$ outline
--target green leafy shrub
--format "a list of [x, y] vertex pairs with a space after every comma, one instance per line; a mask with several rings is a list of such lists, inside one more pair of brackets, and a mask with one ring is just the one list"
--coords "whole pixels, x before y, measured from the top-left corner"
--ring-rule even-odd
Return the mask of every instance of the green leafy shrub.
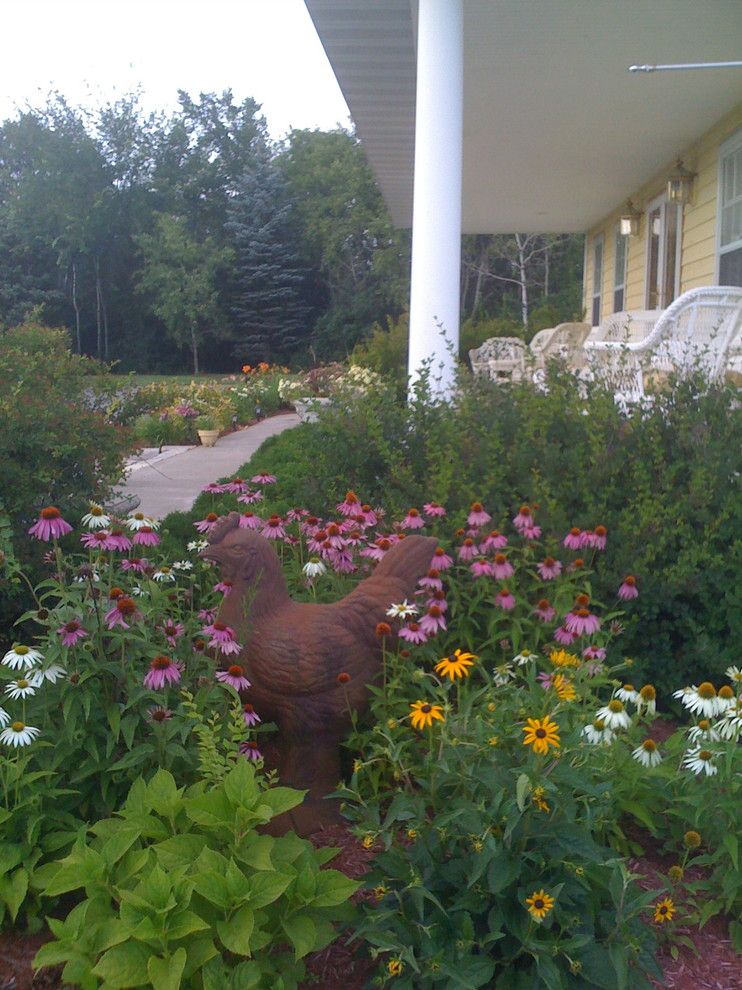
[[64, 963], [64, 983], [88, 990], [152, 986], [156, 990], [239, 988], [294, 990], [305, 975], [304, 956], [327, 945], [336, 935], [334, 922], [349, 916], [343, 906], [359, 885], [337, 871], [319, 869], [333, 854], [291, 834], [277, 839], [256, 831], [301, 802], [303, 794], [284, 787], [267, 787], [248, 760], [242, 759], [220, 782], [181, 788], [167, 771], [158, 771], [149, 783], [136, 781], [118, 815], [94, 824], [89, 841], [78, 841], [66, 858], [45, 868], [42, 880], [47, 897], [83, 889], [86, 898], [62, 921], [48, 920], [56, 940], [42, 947], [35, 960], [36, 967]]
[[134, 436], [148, 446], [157, 447], [170, 444], [175, 445], [187, 443], [190, 438], [189, 422], [181, 417], [145, 414], [138, 417], [134, 422], [133, 429]]
[[522, 324], [517, 321], [506, 318], [493, 318], [485, 320], [476, 320], [471, 318], [462, 324], [460, 332], [459, 354], [462, 361], [468, 362], [469, 351], [479, 347], [484, 341], [493, 337], [523, 337], [524, 332]]

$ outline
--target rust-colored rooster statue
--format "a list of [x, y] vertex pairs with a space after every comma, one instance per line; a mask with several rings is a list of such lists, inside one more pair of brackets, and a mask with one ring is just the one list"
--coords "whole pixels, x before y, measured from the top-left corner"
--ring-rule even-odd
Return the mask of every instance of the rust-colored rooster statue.
[[336, 803], [323, 799], [340, 781], [340, 742], [351, 726], [350, 708], [360, 713], [368, 706], [368, 684], [376, 680], [381, 671], [381, 645], [375, 631], [390, 604], [412, 597], [418, 579], [427, 573], [437, 543], [434, 538], [410, 536], [394, 546], [366, 579], [344, 598], [333, 604], [297, 603], [289, 597], [278, 556], [268, 540], [247, 528], [239, 528], [239, 515], [234, 511], [216, 524], [210, 535], [210, 544], [201, 555], [219, 565], [222, 575], [233, 583], [233, 590], [223, 601], [217, 620], [233, 628], [243, 649], [239, 659], [252, 685], [246, 697], [263, 719], [278, 725], [278, 767], [280, 783], [309, 791], [302, 805], [273, 822], [282, 830], [292, 829], [305, 836], [338, 818]]

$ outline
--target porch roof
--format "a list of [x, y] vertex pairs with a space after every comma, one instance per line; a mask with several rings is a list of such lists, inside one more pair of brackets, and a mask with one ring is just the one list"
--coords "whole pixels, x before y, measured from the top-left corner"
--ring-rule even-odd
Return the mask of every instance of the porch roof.
[[[549, 0], [464, 0], [463, 232], [471, 233], [577, 231], [589, 229], [742, 100], [742, 69], [710, 69], [644, 74], [629, 74], [629, 64], [722, 61], [742, 58], [742, 17], [739, 0]], [[395, 223], [402, 228], [411, 226], [414, 152], [417, 0], [305, 0]]]

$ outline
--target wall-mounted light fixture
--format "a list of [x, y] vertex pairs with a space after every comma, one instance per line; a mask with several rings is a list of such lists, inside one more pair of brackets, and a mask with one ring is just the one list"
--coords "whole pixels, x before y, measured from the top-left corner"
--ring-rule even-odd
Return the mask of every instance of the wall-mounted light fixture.
[[684, 167], [682, 161], [678, 159], [675, 170], [669, 175], [667, 183], [667, 201], [682, 204], [688, 203], [691, 199], [693, 188], [693, 180], [697, 174]]
[[631, 200], [628, 200], [626, 206], [626, 212], [622, 214], [619, 220], [619, 229], [622, 236], [638, 236], [640, 232], [640, 224], [642, 213], [634, 205]]

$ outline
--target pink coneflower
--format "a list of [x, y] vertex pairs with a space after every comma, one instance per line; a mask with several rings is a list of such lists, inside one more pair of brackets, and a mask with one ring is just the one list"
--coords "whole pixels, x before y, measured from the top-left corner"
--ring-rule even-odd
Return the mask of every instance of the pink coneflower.
[[338, 524], [333, 522], [328, 524], [325, 531], [326, 535], [323, 544], [325, 544], [325, 549], [341, 550], [345, 548], [346, 542], [341, 528]]
[[70, 647], [75, 646], [77, 642], [86, 637], [88, 633], [83, 627], [80, 621], [76, 619], [72, 619], [65, 623], [56, 630], [58, 634], [62, 637], [62, 645]]
[[562, 568], [561, 562], [548, 555], [544, 560], [537, 565], [537, 570], [542, 580], [552, 580], [556, 578], [561, 574]]
[[[200, 620], [205, 623], [213, 623], [216, 617], [217, 609], [200, 609], [197, 614], [199, 619]], [[209, 635], [213, 635], [211, 631], [205, 628], [203, 631]]]
[[238, 664], [234, 664], [229, 666], [226, 670], [217, 671], [216, 676], [217, 680], [232, 687], [237, 691], [246, 690], [252, 685], [245, 675], [245, 670], [243, 666]]
[[249, 491], [249, 484], [240, 477], [235, 477], [224, 485], [224, 491], [227, 492], [237, 494], [243, 494]]
[[419, 624], [420, 630], [428, 636], [434, 635], [439, 631], [445, 631], [447, 627], [443, 611], [437, 604], [430, 606], [426, 614], [421, 619]]
[[441, 547], [437, 547], [433, 555], [431, 562], [431, 568], [440, 571], [448, 570], [453, 564], [453, 558]]
[[308, 516], [309, 514], [308, 510], [301, 508], [295, 508], [288, 510], [286, 517], [289, 522], [300, 522], [303, 518]]
[[531, 540], [537, 540], [541, 535], [541, 527], [537, 525], [525, 526], [519, 530], [520, 534], [524, 539]]
[[202, 490], [204, 493], [215, 494], [223, 494], [226, 490], [226, 486], [223, 484], [211, 482], [204, 486]]
[[144, 687], [154, 690], [158, 690], [180, 681], [183, 668], [181, 664], [164, 655], [160, 655], [151, 660], [149, 671], [143, 681]]
[[269, 517], [262, 530], [262, 535], [269, 539], [284, 539], [286, 535], [280, 516], [276, 515], [273, 515]]
[[536, 608], [534, 608], [533, 613], [542, 622], [547, 623], [552, 622], [556, 615], [556, 611], [547, 599], [542, 599], [538, 601]]
[[572, 573], [582, 569], [585, 567], [585, 563], [584, 559], [580, 558], [576, 558], [572, 563], [568, 564], [566, 569], [568, 573]]
[[467, 537], [457, 551], [458, 556], [461, 561], [473, 561], [479, 554], [479, 549], [472, 538]]
[[554, 632], [554, 640], [561, 645], [567, 646], [571, 645], [577, 637], [577, 635], [568, 630], [565, 626], [559, 626]]
[[265, 485], [276, 483], [277, 479], [276, 476], [265, 473], [259, 473], [251, 478], [251, 483]]
[[56, 507], [50, 506], [42, 509], [38, 521], [28, 529], [28, 534], [39, 540], [48, 542], [53, 539], [58, 539], [63, 536], [72, 531], [72, 527], [63, 519], [60, 512]]
[[206, 534], [210, 533], [213, 528], [220, 518], [218, 514], [210, 511], [204, 519], [192, 523], [199, 533]]
[[148, 720], [154, 723], [161, 723], [172, 719], [173, 715], [172, 711], [165, 707], [161, 706], [157, 706], [148, 710]]
[[81, 542], [86, 549], [95, 550], [102, 552], [115, 549], [115, 542], [111, 542], [111, 535], [109, 531], [104, 529], [99, 529], [85, 533], [81, 538]]
[[542, 672], [538, 674], [536, 679], [544, 690], [551, 689], [554, 673]]
[[487, 578], [494, 577], [494, 569], [492, 563], [485, 559], [478, 559], [470, 564], [470, 571], [474, 579]]
[[425, 643], [427, 639], [427, 635], [422, 629], [420, 625], [416, 622], [412, 621], [403, 626], [398, 633], [399, 638], [403, 639], [410, 643], [417, 644]]
[[113, 546], [113, 549], [119, 552], [128, 552], [132, 547], [132, 543], [131, 541], [121, 528], [113, 528], [110, 532], [110, 541]]
[[599, 550], [605, 550], [607, 539], [607, 532], [606, 527], [599, 525], [590, 533], [586, 534], [586, 545]]
[[578, 550], [582, 548], [584, 544], [583, 537], [583, 533], [578, 527], [573, 527], [562, 541], [565, 548], [573, 550]]
[[134, 545], [140, 545], [152, 547], [159, 545], [162, 542], [160, 537], [150, 526], [145, 526], [136, 531], [133, 538]]
[[259, 490], [249, 490], [238, 496], [238, 502], [245, 504], [254, 504], [264, 499], [264, 493]]
[[583, 658], [587, 660], [597, 660], [601, 661], [605, 660], [607, 653], [605, 648], [593, 646], [591, 645], [584, 649], [582, 653]]
[[513, 525], [520, 531], [534, 527], [534, 523], [530, 507], [524, 504], [520, 508], [517, 514], [512, 520]]
[[239, 528], [245, 528], [253, 530], [260, 530], [263, 525], [263, 519], [248, 511], [240, 514], [238, 524]]
[[628, 600], [636, 598], [639, 594], [636, 585], [636, 580], [634, 576], [628, 575], [624, 580], [618, 591], [618, 598], [622, 600]]
[[380, 510], [374, 510], [368, 503], [361, 506], [361, 513], [364, 518], [365, 526], [370, 527], [375, 526], [382, 517], [384, 513]]
[[346, 493], [344, 501], [340, 503], [336, 506], [338, 512], [342, 515], [347, 517], [355, 515], [360, 509], [361, 504], [359, 499], [355, 492], [351, 490]]
[[586, 594], [581, 594], [576, 596], [576, 606], [572, 611], [567, 614], [564, 624], [567, 630], [577, 636], [586, 635], [591, 635], [599, 630], [600, 626], [600, 621], [597, 616], [591, 613], [587, 607], [589, 603], [589, 598]]
[[244, 756], [248, 759], [256, 762], [264, 758], [256, 742], [247, 740], [240, 743], [239, 750], [240, 754]]
[[489, 552], [493, 550], [499, 550], [507, 546], [508, 540], [506, 536], [502, 534], [497, 530], [492, 530], [482, 542], [481, 545], [481, 550], [485, 552]]
[[436, 502], [432, 501], [423, 505], [423, 510], [426, 515], [431, 518], [440, 518], [446, 516], [446, 509]]
[[262, 721], [260, 717], [256, 712], [252, 704], [246, 703], [243, 707], [243, 720], [248, 727], [254, 726]]
[[444, 592], [441, 589], [433, 592], [430, 598], [427, 599], [425, 603], [427, 608], [436, 605], [444, 612], [448, 610], [448, 604], [445, 598]]
[[121, 594], [115, 599], [116, 605], [104, 616], [108, 629], [112, 631], [117, 625], [125, 629], [131, 628], [129, 623], [138, 621], [142, 618], [141, 613], [137, 610], [136, 605], [133, 599], [127, 596]]
[[177, 639], [183, 636], [185, 632], [185, 626], [181, 623], [177, 623], [172, 620], [166, 620], [161, 628], [169, 645], [174, 646], [176, 645]]
[[434, 590], [442, 590], [443, 584], [440, 578], [439, 572], [436, 568], [431, 568], [426, 575], [418, 581], [419, 587]]
[[422, 528], [426, 525], [417, 508], [410, 508], [407, 514], [401, 524], [402, 528], [409, 529], [417, 529]]
[[514, 574], [514, 569], [505, 555], [501, 553], [497, 553], [494, 558], [493, 565], [493, 571], [494, 577], [498, 580], [506, 580]]
[[341, 527], [345, 535], [345, 545], [348, 546], [355, 547], [364, 544], [365, 540], [362, 531], [354, 525], [347, 528]]
[[467, 517], [467, 522], [469, 527], [478, 528], [485, 525], [490, 522], [492, 517], [484, 510], [483, 505], [479, 502], [475, 502], [471, 504], [470, 511]]
[[233, 591], [233, 584], [231, 580], [223, 579], [213, 586], [213, 591], [221, 593], [226, 597]]
[[121, 561], [121, 569], [126, 572], [131, 571], [138, 573], [145, 573], [149, 567], [150, 563], [147, 558], [128, 558]]
[[508, 610], [512, 610], [516, 604], [516, 599], [507, 588], [504, 588], [499, 591], [495, 597], [495, 604], [507, 611]]
[[326, 558], [334, 569], [336, 573], [350, 574], [355, 572], [356, 568], [351, 552], [346, 549], [341, 550], [331, 550], [327, 553]]
[[236, 641], [234, 630], [219, 621], [215, 621], [214, 623], [203, 628], [203, 633], [211, 637], [207, 645], [210, 648], [216, 648], [224, 655], [239, 654], [242, 649], [241, 645]]

